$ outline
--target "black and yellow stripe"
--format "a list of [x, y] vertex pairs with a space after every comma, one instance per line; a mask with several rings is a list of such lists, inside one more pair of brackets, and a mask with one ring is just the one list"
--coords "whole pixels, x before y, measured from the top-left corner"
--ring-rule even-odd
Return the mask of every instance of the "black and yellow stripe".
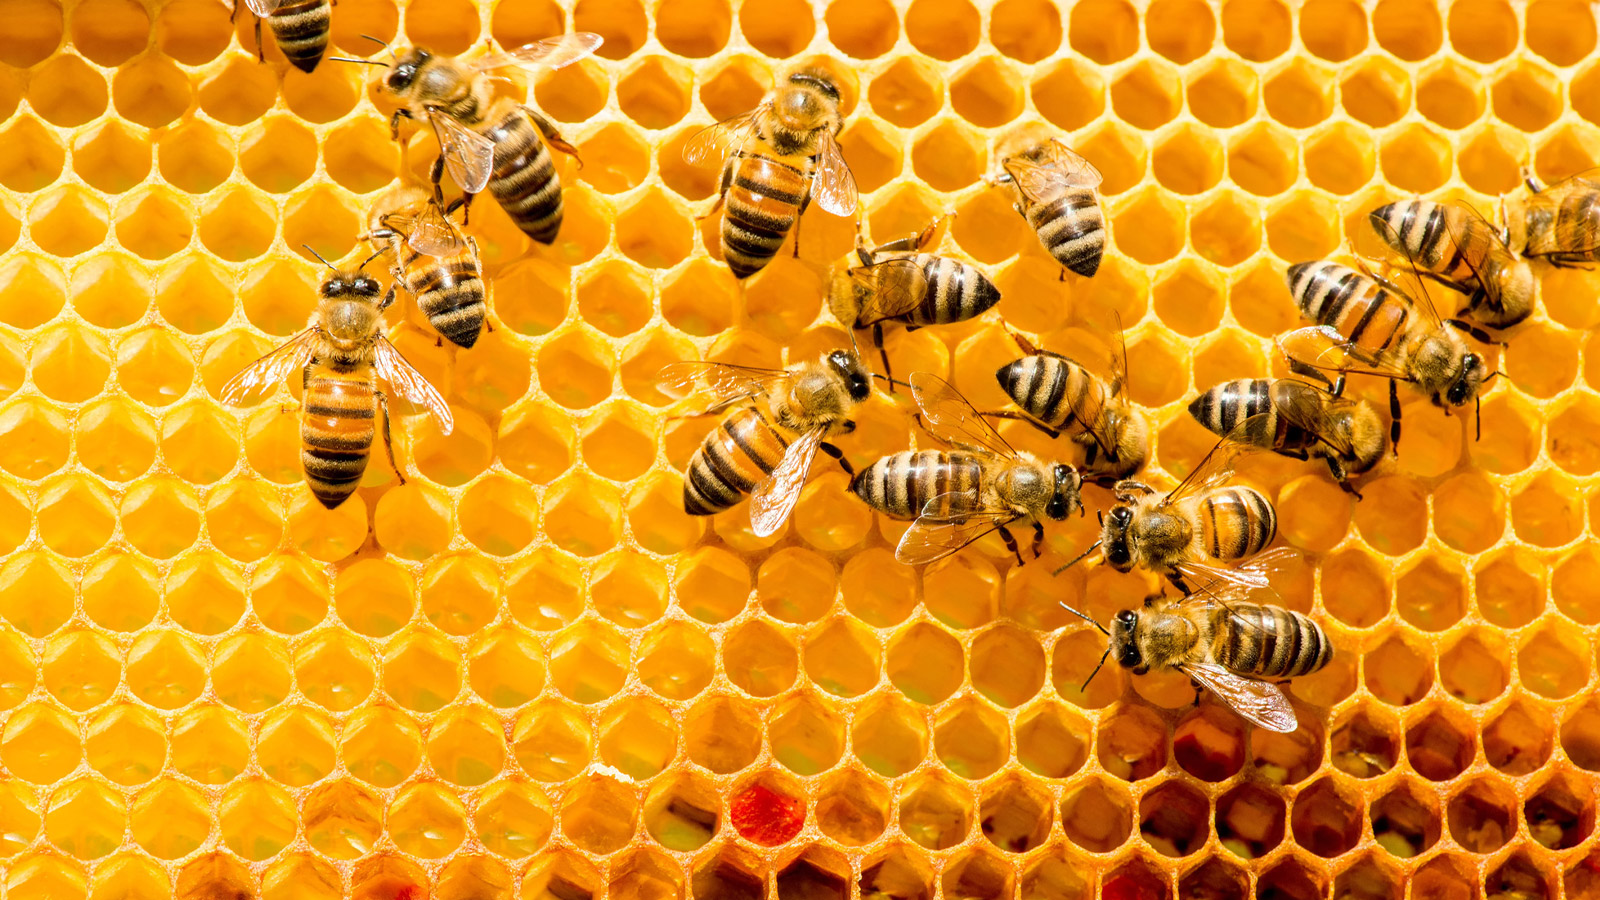
[[1074, 273], [1087, 277], [1095, 275], [1103, 255], [1106, 238], [1102, 211], [1093, 190], [1084, 188], [1068, 188], [1055, 197], [1029, 204], [1025, 212], [1028, 222], [1035, 230], [1042, 244], [1058, 262]]
[[407, 249], [403, 263], [406, 288], [417, 298], [418, 306], [438, 332], [453, 343], [464, 348], [473, 347], [480, 334], [486, 315], [485, 290], [476, 256], [469, 250], [463, 250], [444, 258], [436, 258]]
[[1212, 635], [1211, 658], [1229, 670], [1241, 675], [1263, 678], [1287, 678], [1310, 674], [1324, 668], [1332, 660], [1333, 648], [1326, 634], [1314, 621], [1299, 613], [1274, 606], [1254, 604], [1234, 604], [1228, 608]]
[[755, 407], [745, 407], [730, 414], [710, 432], [690, 460], [686, 472], [683, 497], [685, 512], [691, 515], [712, 515], [735, 505], [778, 466], [791, 440], [775, 422]]
[[881, 458], [855, 476], [849, 489], [873, 508], [895, 518], [913, 520], [924, 512], [929, 500], [940, 497], [947, 497], [933, 512], [937, 514], [950, 513], [952, 507], [947, 495], [979, 496], [983, 478], [983, 464], [979, 457], [969, 452], [923, 451], [905, 451]]
[[[908, 325], [918, 327], [958, 323], [972, 319], [996, 305], [1000, 299], [1000, 292], [977, 267], [934, 254], [919, 253], [909, 257], [915, 267], [920, 270], [925, 283], [918, 304], [902, 318]], [[879, 291], [899, 289], [891, 282], [903, 279], [909, 281], [914, 275], [904, 267], [888, 266], [881, 277], [892, 283], [880, 285]]]
[[[1600, 261], [1600, 191], [1576, 187], [1565, 192], [1555, 207], [1549, 223], [1549, 230], [1543, 234], [1537, 248], [1530, 239], [1529, 255], [1543, 255], [1552, 263], [1560, 265], [1583, 265]], [[1529, 235], [1535, 234], [1530, 226]]]
[[563, 205], [560, 181], [553, 159], [528, 111], [520, 106], [512, 109], [484, 134], [494, 143], [492, 171], [487, 188], [518, 228], [532, 240], [546, 244], [554, 243], [562, 223]]
[[1211, 557], [1225, 561], [1242, 560], [1257, 554], [1268, 545], [1276, 534], [1276, 517], [1274, 508], [1267, 498], [1253, 489], [1241, 486], [1232, 486], [1212, 491], [1201, 499], [1196, 510], [1200, 526], [1200, 539], [1203, 550]]
[[[1291, 380], [1257, 379], [1241, 379], [1216, 385], [1198, 396], [1188, 407], [1189, 412], [1202, 425], [1219, 436], [1229, 436], [1262, 448], [1275, 450], [1308, 447], [1319, 439], [1281, 414], [1280, 410], [1296, 405], [1320, 406], [1322, 402], [1319, 391], [1309, 385]], [[1245, 424], [1242, 433], [1234, 430]]]
[[1106, 387], [1082, 366], [1066, 357], [1044, 352], [1023, 357], [999, 369], [996, 375], [1001, 387], [1026, 414], [1053, 429], [1087, 431], [1097, 423], [1080, 421], [1075, 413], [1076, 409], [1103, 408], [1108, 399]]
[[725, 212], [721, 236], [722, 252], [734, 276], [743, 279], [759, 271], [770, 262], [795, 224], [810, 187], [811, 173], [755, 153], [739, 153], [733, 162], [732, 176], [725, 197]]
[[1314, 322], [1332, 327], [1349, 341], [1371, 352], [1386, 350], [1404, 338], [1412, 312], [1412, 300], [1388, 290], [1372, 279], [1347, 267], [1328, 261], [1318, 261], [1289, 266], [1286, 279], [1292, 295], [1304, 316]]
[[303, 400], [301, 420], [303, 472], [313, 495], [328, 509], [337, 507], [354, 492], [364, 473], [374, 438], [377, 402], [369, 372], [339, 372], [323, 368], [309, 379]]
[[296, 68], [309, 73], [316, 68], [323, 56], [329, 42], [331, 26], [331, 6], [328, 0], [290, 0], [271, 15], [267, 22], [281, 51]]

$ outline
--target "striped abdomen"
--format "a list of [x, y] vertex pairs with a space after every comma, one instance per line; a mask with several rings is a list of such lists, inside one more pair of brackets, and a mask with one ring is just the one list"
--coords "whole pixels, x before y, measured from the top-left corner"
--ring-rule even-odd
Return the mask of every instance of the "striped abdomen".
[[[1319, 391], [1308, 385], [1293, 380], [1243, 379], [1217, 385], [1197, 397], [1188, 407], [1192, 416], [1207, 429], [1219, 435], [1246, 439], [1248, 443], [1267, 449], [1296, 449], [1313, 445], [1318, 438], [1281, 414], [1280, 410], [1289, 406], [1311, 404], [1314, 409], [1323, 402]], [[1242, 434], [1234, 434], [1234, 429], [1250, 421]]]
[[1055, 429], [1086, 431], [1094, 427], [1095, 423], [1079, 421], [1073, 409], [1103, 409], [1108, 397], [1104, 385], [1079, 364], [1062, 356], [1041, 353], [1023, 357], [1001, 368], [996, 374], [1001, 387], [1024, 412], [1043, 423]]
[[810, 186], [811, 174], [794, 167], [763, 156], [741, 154], [735, 162], [731, 181], [726, 194], [721, 246], [724, 257], [735, 276], [742, 279], [760, 271], [775, 255], [795, 223]]
[[1553, 204], [1548, 202], [1531, 204], [1528, 213], [1526, 254], [1530, 256], [1548, 256], [1552, 262], [1567, 264], [1600, 261], [1600, 191], [1579, 184], [1561, 194], [1559, 201]]
[[1093, 276], [1097, 270], [1104, 252], [1106, 236], [1101, 208], [1092, 189], [1070, 188], [1051, 200], [1029, 204], [1025, 214], [1044, 247], [1066, 268], [1085, 277]]
[[1373, 352], [1387, 349], [1402, 339], [1410, 319], [1412, 301], [1386, 289], [1370, 278], [1344, 266], [1326, 260], [1289, 266], [1286, 277], [1291, 293], [1304, 316], [1314, 322], [1332, 327], [1352, 343]]
[[[1370, 216], [1381, 237], [1395, 249], [1401, 251], [1422, 270], [1457, 285], [1475, 285], [1478, 281], [1477, 270], [1483, 270], [1497, 240], [1486, 225], [1456, 206], [1423, 200], [1413, 200], [1388, 204], [1373, 211]], [[1464, 239], [1459, 244], [1453, 234]]]
[[1245, 559], [1261, 552], [1276, 534], [1276, 517], [1274, 508], [1267, 498], [1253, 489], [1241, 485], [1215, 489], [1197, 502], [1196, 511], [1200, 526], [1199, 538], [1203, 551], [1213, 558], [1231, 562]]
[[488, 189], [519, 229], [531, 239], [546, 244], [553, 243], [559, 231], [563, 214], [560, 180], [553, 159], [529, 113], [523, 107], [514, 107], [497, 123], [483, 133], [494, 143], [493, 164]]
[[[906, 451], [883, 457], [856, 475], [850, 486], [851, 491], [875, 509], [896, 518], [909, 519], [919, 517], [930, 499], [950, 494], [977, 495], [981, 490], [983, 467], [978, 457], [970, 453], [938, 451]], [[949, 504], [947, 499], [936, 512], [949, 512]]]
[[293, 65], [304, 72], [312, 72], [320, 61], [329, 42], [331, 22], [331, 7], [328, 0], [289, 0], [268, 18], [267, 22], [279, 47]]
[[727, 416], [709, 433], [687, 465], [683, 496], [685, 511], [691, 515], [712, 515], [735, 505], [779, 465], [791, 439], [761, 411], [753, 407], [744, 407]]
[[302, 404], [302, 461], [305, 478], [314, 496], [328, 509], [336, 508], [356, 489], [364, 473], [375, 434], [376, 397], [368, 372], [344, 373], [323, 370], [311, 376]]
[[1328, 637], [1318, 625], [1302, 614], [1274, 606], [1251, 604], [1231, 604], [1228, 611], [1221, 615], [1212, 637], [1211, 655], [1216, 662], [1237, 674], [1262, 678], [1286, 678], [1310, 674], [1326, 666], [1332, 659], [1333, 649]]
[[[956, 323], [969, 320], [985, 312], [1000, 301], [1000, 292], [975, 266], [932, 254], [919, 253], [908, 257], [915, 267], [900, 265], [885, 266], [880, 271], [877, 289], [881, 292], [912, 291], [914, 295], [920, 293], [919, 302], [907, 313], [898, 318], [915, 327]], [[921, 284], [916, 276], [920, 271]]]
[[418, 306], [438, 332], [453, 343], [464, 348], [471, 348], [478, 338], [485, 319], [485, 291], [476, 256], [468, 249], [438, 259], [407, 248], [403, 261], [406, 288], [417, 298]]

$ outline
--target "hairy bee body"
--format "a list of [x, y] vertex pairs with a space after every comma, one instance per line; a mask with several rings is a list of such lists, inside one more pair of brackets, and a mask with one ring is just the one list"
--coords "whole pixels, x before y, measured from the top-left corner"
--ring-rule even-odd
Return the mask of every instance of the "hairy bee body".
[[1200, 395], [1187, 407], [1194, 418], [1213, 433], [1292, 457], [1325, 459], [1336, 477], [1343, 482], [1351, 475], [1367, 472], [1379, 462], [1385, 450], [1382, 424], [1370, 406], [1336, 398], [1313, 385], [1289, 379], [1242, 379], [1216, 385]]
[[736, 277], [745, 278], [761, 270], [774, 258], [805, 206], [812, 176], [810, 165], [796, 166], [747, 149], [735, 153], [726, 181], [725, 214], [721, 236], [721, 251]]
[[1523, 256], [1541, 258], [1556, 266], [1586, 266], [1600, 261], [1600, 183], [1594, 180], [1591, 172], [1546, 186], [1531, 178], [1526, 179], [1531, 196], [1508, 205], [1508, 228], [1513, 249], [1520, 247]]
[[1180, 570], [1187, 564], [1209, 559], [1234, 564], [1260, 553], [1276, 535], [1276, 513], [1271, 501], [1253, 488], [1237, 485], [1220, 486], [1171, 501], [1138, 482], [1121, 482], [1117, 487], [1117, 504], [1106, 517], [1101, 534], [1106, 562], [1120, 572], [1145, 568], [1181, 582]]
[[1197, 534], [1199, 546], [1212, 558], [1228, 562], [1244, 560], [1262, 551], [1276, 535], [1276, 515], [1272, 503], [1258, 491], [1245, 486], [1230, 486], [1209, 492], [1193, 501], [1193, 514], [1198, 525]]
[[730, 414], [706, 437], [687, 466], [683, 499], [686, 513], [699, 516], [712, 515], [733, 507], [777, 468], [796, 433], [782, 427], [769, 413], [754, 407], [745, 407]]
[[[977, 266], [931, 253], [870, 253], [871, 265], [836, 273], [830, 301], [838, 317], [851, 328], [863, 328], [885, 321], [898, 321], [911, 328], [958, 323], [977, 317], [998, 303], [1002, 295]], [[882, 301], [886, 296], [907, 298], [891, 306]]]
[[1033, 352], [1000, 368], [995, 375], [1002, 389], [1027, 416], [1052, 429], [1072, 435], [1074, 441], [1086, 447], [1085, 471], [1087, 479], [1111, 484], [1131, 476], [1144, 466], [1148, 452], [1148, 427], [1143, 418], [1131, 409], [1129, 402], [1120, 392], [1120, 379], [1112, 386], [1072, 359], [1055, 353]]
[[958, 493], [982, 493], [993, 479], [992, 471], [986, 469], [986, 458], [971, 452], [926, 450], [901, 452], [882, 458], [857, 474], [849, 489], [872, 507], [894, 518], [911, 519], [923, 514], [929, 499], [944, 498], [944, 508], [935, 510], [940, 515], [949, 514], [949, 500]]
[[[486, 292], [474, 239], [461, 234], [443, 211], [431, 207], [432, 199], [418, 188], [400, 188], [379, 199], [370, 216], [366, 238], [392, 256], [396, 280], [415, 297], [419, 308], [435, 330], [456, 345], [468, 349], [476, 344], [486, 320]], [[430, 235], [440, 246], [426, 254], [413, 246], [412, 234], [425, 219], [430, 230], [449, 234], [448, 243]]]
[[1187, 602], [1158, 604], [1141, 612], [1123, 611], [1112, 621], [1110, 650], [1122, 665], [1137, 672], [1212, 663], [1236, 675], [1259, 679], [1287, 678], [1310, 674], [1324, 668], [1333, 658], [1333, 646], [1327, 635], [1315, 622], [1300, 613], [1270, 605], [1234, 601], [1226, 604], [1191, 600]]
[[553, 156], [542, 139], [532, 111], [523, 106], [513, 106], [482, 132], [495, 144], [494, 159], [488, 190], [520, 230], [534, 241], [546, 244], [553, 243], [559, 233], [564, 211], [560, 180]]
[[1106, 238], [1103, 216], [1095, 191], [1087, 188], [1062, 186], [1058, 195], [1024, 203], [1023, 214], [1045, 248], [1059, 263], [1069, 270], [1085, 277], [1092, 277], [1096, 272], [1104, 253]]
[[1460, 204], [1443, 204], [1419, 199], [1386, 204], [1374, 210], [1369, 218], [1378, 234], [1395, 250], [1404, 254], [1419, 270], [1468, 295], [1468, 310], [1479, 320], [1498, 329], [1522, 322], [1532, 311], [1535, 279], [1528, 263], [1511, 252], [1500, 233], [1483, 218]]
[[265, 19], [278, 46], [292, 65], [307, 73], [314, 71], [324, 54], [330, 39], [331, 25], [331, 5], [329, 0], [287, 0]]
[[367, 467], [371, 447], [375, 438], [378, 398], [369, 368], [330, 360], [315, 370], [306, 382], [301, 417], [302, 462], [305, 478], [314, 496], [327, 508], [337, 507], [356, 489]]

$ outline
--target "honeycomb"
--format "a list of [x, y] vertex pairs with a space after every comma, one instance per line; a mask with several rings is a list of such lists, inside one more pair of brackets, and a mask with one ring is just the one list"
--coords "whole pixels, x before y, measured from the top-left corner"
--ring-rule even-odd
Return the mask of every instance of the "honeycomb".
[[[1419, 192], [1490, 204], [1529, 167], [1548, 182], [1600, 160], [1595, 12], [1581, 1], [1091, 0], [658, 0], [340, 0], [329, 54], [368, 55], [366, 34], [455, 54], [588, 29], [607, 39], [596, 58], [530, 79], [530, 95], [582, 151], [583, 167], [561, 157], [568, 213], [557, 244], [532, 247], [491, 202], [472, 209], [496, 326], [469, 352], [438, 345], [414, 311], [393, 310], [395, 342], [450, 398], [457, 426], [447, 437], [415, 413], [396, 420], [403, 486], [377, 457], [352, 500], [327, 512], [300, 483], [296, 421], [278, 401], [235, 410], [216, 398], [229, 375], [303, 325], [319, 269], [299, 247], [355, 259], [368, 204], [401, 176], [425, 173], [434, 139], [416, 131], [394, 144], [361, 65], [292, 70], [271, 44], [257, 63], [251, 18], [212, 0], [9, 0], [0, 36], [0, 896], [23, 898], [785, 898], [1588, 897], [1600, 894], [1594, 779], [1600, 760], [1593, 638], [1600, 621], [1600, 395], [1595, 274], [1541, 269], [1542, 310], [1516, 332], [1482, 408], [1482, 432], [1408, 397], [1402, 448], [1353, 502], [1312, 463], [1249, 458], [1241, 475], [1276, 497], [1284, 540], [1304, 554], [1279, 590], [1286, 606], [1315, 615], [1339, 645], [1332, 666], [1289, 687], [1302, 727], [1290, 736], [1257, 731], [1177, 677], [1106, 670], [1084, 688], [1104, 639], [1057, 604], [1105, 617], [1144, 598], [1154, 580], [1095, 567], [1049, 572], [1092, 540], [1093, 516], [1052, 530], [1045, 560], [1018, 569], [992, 539], [920, 571], [893, 563], [900, 528], [853, 502], [841, 471], [819, 464], [787, 530], [757, 540], [741, 507], [707, 521], [681, 513], [681, 469], [711, 421], [680, 417], [654, 384], [663, 363], [707, 357], [776, 367], [848, 339], [822, 308], [828, 267], [854, 245], [854, 225], [812, 209], [798, 247], [742, 286], [721, 263], [709, 207], [717, 173], [686, 166], [680, 147], [702, 125], [749, 109], [792, 60], [838, 58], [849, 119], [841, 141], [861, 187], [868, 233], [885, 241], [957, 212], [944, 252], [984, 265], [1004, 294], [998, 317], [888, 336], [897, 370], [945, 374], [982, 408], [1002, 402], [992, 372], [1014, 353], [1006, 325], [1057, 351], [1085, 347], [1113, 311], [1127, 327], [1131, 398], [1152, 411], [1155, 468], [1181, 477], [1211, 443], [1183, 406], [1198, 389], [1275, 369], [1271, 337], [1298, 322], [1281, 277], [1286, 264], [1338, 251], [1378, 202]], [[982, 186], [995, 143], [1028, 122], [1053, 126], [1100, 169], [1114, 246], [1094, 280], [1062, 279], [1001, 191]], [[914, 440], [903, 406], [875, 398], [842, 446], [859, 466]], [[1043, 436], [1008, 422], [1019, 445], [1046, 450]]]

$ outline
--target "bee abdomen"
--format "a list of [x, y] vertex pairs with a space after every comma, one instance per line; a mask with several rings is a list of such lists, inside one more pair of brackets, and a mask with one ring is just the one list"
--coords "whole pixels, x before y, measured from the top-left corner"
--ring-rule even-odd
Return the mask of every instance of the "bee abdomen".
[[1087, 429], [1094, 423], [1078, 422], [1074, 410], [1083, 406], [1086, 395], [1097, 387], [1092, 376], [1083, 368], [1069, 359], [1047, 354], [1037, 354], [1021, 358], [1001, 368], [996, 375], [1001, 387], [1024, 412], [1047, 425], [1061, 430], [1074, 425]]
[[1233, 606], [1225, 619], [1226, 625], [1219, 644], [1213, 651], [1219, 663], [1237, 674], [1268, 678], [1289, 678], [1313, 673], [1325, 667], [1332, 660], [1333, 648], [1326, 634], [1314, 621], [1299, 613], [1274, 606], [1246, 604]]
[[355, 490], [365, 471], [375, 432], [376, 402], [370, 383], [362, 379], [322, 375], [311, 378], [302, 406], [302, 466], [307, 483], [314, 496], [327, 508], [336, 508]]
[[556, 239], [562, 221], [563, 209], [560, 181], [552, 156], [527, 112], [517, 106], [486, 133], [494, 143], [492, 172], [487, 188], [515, 224], [530, 238], [541, 243], [550, 244]]
[[1290, 265], [1285, 276], [1291, 292], [1304, 317], [1314, 322], [1332, 327], [1351, 342], [1373, 350], [1385, 349], [1398, 340], [1405, 330], [1409, 317], [1409, 301], [1392, 294], [1367, 277], [1342, 265], [1326, 261]]
[[1031, 205], [1027, 211], [1027, 217], [1045, 248], [1067, 269], [1086, 277], [1094, 276], [1102, 258], [1106, 240], [1102, 213], [1092, 190], [1074, 189], [1051, 201]]
[[684, 487], [684, 508], [689, 515], [712, 515], [734, 506], [780, 463], [789, 441], [761, 412], [747, 407], [731, 414], [709, 433], [688, 464]]
[[[1600, 191], [1584, 189], [1571, 191], [1562, 200], [1555, 214], [1553, 225], [1553, 235], [1563, 239], [1559, 242], [1551, 240], [1552, 244], [1569, 243], [1568, 246], [1553, 245], [1551, 256], [1562, 262], [1600, 261], [1600, 249], [1597, 249], [1596, 233], [1600, 231]], [[1571, 246], [1569, 242], [1577, 243], [1581, 246]]]
[[442, 260], [420, 257], [413, 260], [417, 265], [407, 271], [407, 287], [417, 298], [419, 307], [436, 330], [453, 343], [465, 348], [473, 347], [478, 338], [485, 318], [485, 291], [475, 260], [468, 254]]
[[[857, 474], [850, 485], [850, 490], [872, 507], [892, 517], [904, 519], [916, 518], [923, 512], [929, 500], [949, 494], [976, 493], [980, 488], [982, 468], [976, 457], [968, 453], [931, 451], [905, 451], [882, 458]], [[949, 511], [946, 503], [940, 511]]]
[[1258, 553], [1270, 543], [1276, 532], [1276, 517], [1274, 508], [1267, 498], [1253, 489], [1240, 485], [1219, 489], [1206, 496], [1200, 505], [1201, 538], [1205, 551], [1214, 558], [1229, 561], [1245, 559]]
[[725, 201], [725, 211], [721, 240], [723, 254], [735, 276], [742, 279], [760, 271], [775, 255], [795, 223], [808, 188], [808, 175], [793, 167], [758, 156], [749, 156], [738, 159]]
[[951, 259], [930, 254], [918, 254], [914, 259], [922, 266], [927, 286], [922, 302], [914, 309], [908, 323], [918, 326], [950, 324], [969, 320], [985, 312], [1000, 301], [1000, 293], [990, 280], [976, 267]]
[[[1242, 379], [1217, 385], [1198, 396], [1188, 407], [1189, 412], [1202, 425], [1219, 436], [1230, 436], [1267, 449], [1298, 448], [1311, 442], [1313, 437], [1281, 415], [1275, 393], [1300, 389], [1313, 390], [1291, 381], [1275, 382], [1270, 379]], [[1235, 431], [1242, 425], [1246, 426], [1243, 432]]]
[[331, 22], [331, 10], [328, 0], [292, 0], [268, 17], [268, 24], [279, 47], [290, 62], [297, 68], [308, 73], [313, 71], [321, 60], [329, 41]]

